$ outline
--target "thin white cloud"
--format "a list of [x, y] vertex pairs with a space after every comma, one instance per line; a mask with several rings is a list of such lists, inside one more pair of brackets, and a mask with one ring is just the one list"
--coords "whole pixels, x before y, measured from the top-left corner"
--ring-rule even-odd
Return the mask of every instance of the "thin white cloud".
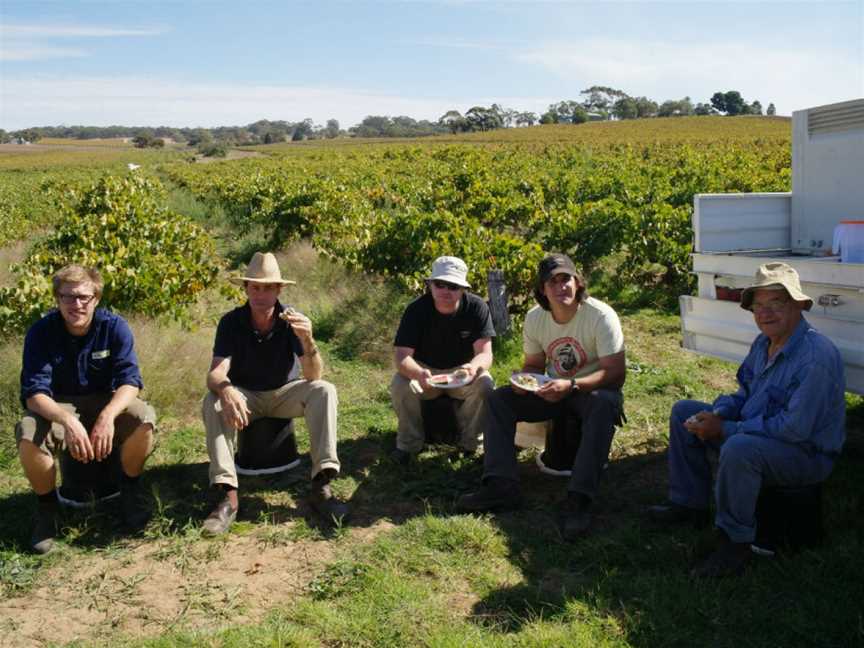
[[418, 119], [436, 120], [447, 111], [455, 108], [463, 112], [474, 105], [490, 105], [494, 102], [523, 110], [542, 110], [557, 98], [517, 97], [427, 97], [409, 98], [397, 93], [390, 94], [335, 87], [308, 87], [231, 83], [195, 83], [160, 79], [127, 77], [123, 78], [7, 78], [0, 86], [0, 128], [14, 130], [37, 125], [78, 124], [105, 126], [114, 124], [133, 125], [163, 125], [179, 127], [243, 125], [262, 119], [297, 121], [309, 117], [322, 125], [328, 118], [336, 118], [344, 128], [356, 124], [368, 115], [405, 115]]
[[90, 25], [65, 25], [7, 24], [0, 26], [0, 31], [7, 37], [48, 38], [83, 37], [94, 37], [98, 38], [111, 37], [134, 37], [153, 36], [167, 33], [165, 28], [135, 29]]
[[8, 42], [0, 46], [0, 61], [29, 61], [59, 59], [78, 58], [89, 56], [86, 52], [77, 48], [47, 46], [29, 43], [12, 43]]
[[656, 100], [677, 99], [689, 94], [694, 101], [704, 101], [717, 90], [737, 89], [748, 99], [759, 99], [765, 104], [771, 100], [785, 113], [815, 105], [848, 99], [864, 95], [864, 66], [853, 58], [835, 51], [808, 50], [805, 44], [786, 48], [773, 43], [760, 46], [740, 43], [705, 43], [636, 42], [612, 39], [591, 39], [575, 44], [551, 42], [513, 53], [517, 62], [541, 67], [556, 74], [568, 86], [581, 88], [598, 83], [619, 88], [633, 95], [645, 95]]

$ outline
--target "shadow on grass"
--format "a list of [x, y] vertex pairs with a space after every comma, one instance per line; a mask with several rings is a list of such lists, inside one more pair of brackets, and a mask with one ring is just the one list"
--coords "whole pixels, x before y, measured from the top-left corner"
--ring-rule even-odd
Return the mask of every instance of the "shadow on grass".
[[595, 522], [589, 536], [575, 543], [564, 542], [556, 528], [554, 506], [566, 487], [566, 481], [545, 476], [522, 461], [522, 485], [528, 501], [521, 511], [499, 515], [495, 519], [509, 547], [509, 560], [523, 574], [523, 582], [488, 592], [472, 608], [474, 622], [491, 631], [507, 635], [539, 622], [600, 624], [603, 632], [634, 646], [857, 646], [864, 645], [864, 618], [860, 604], [864, 591], [861, 575], [864, 571], [864, 430], [861, 426], [861, 411], [851, 411], [847, 446], [825, 486], [823, 497], [825, 537], [821, 547], [794, 554], [781, 554], [774, 558], [755, 558], [744, 577], [706, 582], [692, 580], [688, 575], [690, 568], [714, 547], [714, 531], [689, 528], [659, 529], [645, 517], [645, 506], [664, 499], [667, 481], [665, 452], [650, 452], [613, 461], [605, 474], [595, 507]]

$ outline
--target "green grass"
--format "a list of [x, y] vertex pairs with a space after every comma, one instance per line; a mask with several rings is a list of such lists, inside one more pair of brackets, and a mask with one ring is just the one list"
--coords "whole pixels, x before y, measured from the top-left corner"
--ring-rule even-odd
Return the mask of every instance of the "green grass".
[[[20, 341], [0, 345], [0, 419], [7, 430], [0, 443], [0, 599], [15, 603], [34, 595], [51, 600], [51, 607], [32, 611], [69, 622], [70, 633], [52, 635], [55, 643], [78, 637], [73, 645], [198, 646], [855, 646], [864, 641], [863, 572], [864, 404], [850, 395], [849, 444], [825, 490], [826, 543], [822, 548], [773, 561], [762, 560], [740, 580], [709, 584], [690, 581], [687, 570], [711, 545], [711, 533], [686, 530], [660, 532], [646, 524], [643, 507], [665, 497], [667, 418], [671, 404], [682, 397], [707, 399], [734, 386], [734, 365], [682, 352], [678, 316], [634, 307], [622, 309], [629, 368], [625, 392], [628, 423], [617, 433], [598, 499], [594, 534], [580, 543], [564, 543], [555, 526], [554, 507], [563, 494], [563, 482], [537, 472], [531, 450], [524, 451], [520, 467], [528, 503], [522, 511], [498, 516], [455, 515], [454, 499], [478, 485], [482, 466], [443, 446], [429, 447], [409, 469], [398, 468], [385, 459], [395, 440], [396, 422], [389, 401], [389, 346], [403, 305], [412, 297], [379, 282], [348, 273], [301, 245], [279, 254], [285, 276], [299, 280], [288, 299], [313, 315], [330, 379], [339, 389], [339, 451], [344, 469], [333, 489], [351, 500], [354, 514], [350, 525], [335, 529], [323, 525], [307, 507], [308, 461], [294, 474], [243, 480], [240, 518], [227, 537], [211, 540], [200, 537], [200, 524], [209, 509], [206, 452], [199, 411], [216, 318], [234, 303], [215, 289], [200, 306], [190, 330], [173, 323], [132, 319], [149, 398], [161, 415], [158, 444], [142, 480], [154, 501], [155, 515], [142, 538], [128, 538], [117, 530], [112, 508], [64, 517], [63, 549], [43, 559], [26, 553], [33, 501], [15, 457], [10, 431], [20, 411], [17, 399]], [[519, 338], [496, 340], [494, 376], [500, 385], [522, 361]], [[0, 628], [23, 622], [0, 603]], [[301, 452], [309, 449], [303, 421], [297, 425]], [[277, 570], [274, 581], [255, 586], [270, 570]], [[86, 614], [92, 625], [75, 625], [74, 616]]]

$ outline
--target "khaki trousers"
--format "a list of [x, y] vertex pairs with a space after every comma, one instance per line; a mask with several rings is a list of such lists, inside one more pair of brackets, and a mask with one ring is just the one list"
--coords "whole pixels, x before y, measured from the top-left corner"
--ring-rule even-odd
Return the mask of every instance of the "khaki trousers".
[[[319, 381], [295, 380], [275, 390], [254, 391], [235, 386], [245, 396], [250, 413], [250, 422], [262, 417], [293, 418], [304, 417], [309, 432], [312, 477], [325, 468], [339, 471], [340, 465], [336, 450], [337, 428], [337, 396], [335, 387], [329, 382]], [[203, 400], [202, 413], [206, 434], [208, 453], [210, 458], [209, 477], [211, 485], [224, 484], [237, 488], [238, 482], [234, 459], [237, 431], [225, 423], [216, 406], [220, 399], [210, 391]]]
[[[397, 448], [413, 454], [420, 452], [424, 446], [425, 438], [421, 410], [421, 400], [432, 400], [445, 394], [454, 399], [462, 402], [456, 409], [456, 416], [460, 431], [460, 447], [466, 450], [473, 451], [477, 449], [485, 426], [486, 396], [494, 390], [494, 380], [484, 369], [470, 384], [460, 388], [444, 390], [437, 388], [430, 389], [418, 395], [410, 389], [410, 380], [397, 373], [393, 378], [390, 388], [392, 403], [398, 419], [397, 438]], [[432, 373], [449, 373], [457, 369], [435, 369]]]

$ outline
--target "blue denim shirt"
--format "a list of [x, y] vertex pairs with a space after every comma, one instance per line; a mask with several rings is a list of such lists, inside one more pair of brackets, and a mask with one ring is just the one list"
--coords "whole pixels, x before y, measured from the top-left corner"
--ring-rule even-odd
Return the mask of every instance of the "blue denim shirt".
[[72, 396], [114, 390], [123, 385], [132, 385], [142, 389], [143, 384], [134, 349], [132, 333], [126, 321], [120, 316], [100, 308], [96, 309], [89, 331], [82, 337], [73, 336], [66, 330], [60, 311], [52, 310], [29, 329], [25, 337], [21, 377], [21, 402], [26, 408], [26, 400], [36, 394]]
[[839, 351], [829, 339], [817, 331], [802, 317], [792, 336], [773, 358], [768, 358], [769, 339], [762, 333], [756, 338], [737, 374], [739, 389], [735, 394], [720, 396], [713, 404], [715, 413], [724, 418], [723, 431], [725, 438], [738, 434], [749, 434], [769, 437], [806, 447], [809, 452], [818, 452], [834, 457], [839, 454], [845, 441], [845, 384], [844, 367]]

